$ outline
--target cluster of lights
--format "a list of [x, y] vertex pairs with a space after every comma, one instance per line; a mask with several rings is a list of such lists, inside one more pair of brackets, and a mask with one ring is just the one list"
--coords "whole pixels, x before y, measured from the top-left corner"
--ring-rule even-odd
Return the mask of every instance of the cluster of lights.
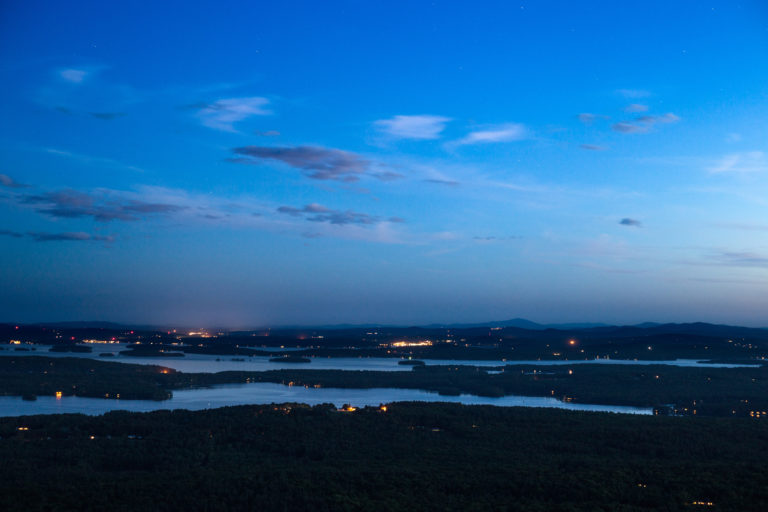
[[204, 331], [191, 331], [187, 333], [188, 336], [193, 337], [209, 338], [212, 337], [208, 332]]
[[[359, 409], [349, 404], [345, 404], [340, 408], [337, 410], [340, 412], [353, 412]], [[378, 408], [379, 412], [387, 412], [387, 406], [382, 404]]]
[[394, 342], [389, 345], [392, 347], [411, 347], [428, 346], [432, 346], [433, 344], [431, 340], [426, 340], [422, 341], [400, 341]]

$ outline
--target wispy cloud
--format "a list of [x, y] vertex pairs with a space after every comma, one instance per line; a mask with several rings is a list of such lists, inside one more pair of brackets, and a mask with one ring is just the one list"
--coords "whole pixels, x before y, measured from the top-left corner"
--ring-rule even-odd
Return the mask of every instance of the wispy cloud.
[[125, 115], [125, 113], [117, 112], [87, 112], [91, 117], [102, 120], [112, 120], [121, 117]]
[[[207, 227], [214, 229], [232, 228], [265, 231], [286, 235], [335, 238], [367, 242], [422, 245], [438, 239], [431, 233], [411, 233], [403, 227], [406, 221], [400, 216], [383, 216], [346, 209], [333, 209], [314, 203], [302, 207], [282, 206], [255, 196], [226, 197], [208, 193], [199, 194], [180, 189], [146, 186], [140, 186], [132, 190], [97, 189], [93, 190], [58, 190], [35, 194], [15, 194], [16, 205], [33, 210], [60, 223], [92, 220], [101, 224], [108, 223], [116, 229], [128, 229], [137, 223], [150, 223], [154, 226], [169, 229], [182, 226]], [[75, 229], [63, 233], [23, 232], [0, 229], [0, 236], [33, 239], [37, 241], [83, 241], [87, 238]], [[92, 234], [88, 240], [108, 242], [113, 238]]]
[[439, 138], [446, 125], [452, 119], [447, 117], [432, 115], [397, 115], [392, 118], [375, 121], [374, 126], [383, 133], [393, 138], [402, 139], [427, 140]]
[[404, 178], [404, 175], [397, 172], [385, 170], [385, 171], [372, 172], [370, 175], [375, 178], [381, 181], [387, 182], [394, 181]]
[[135, 221], [149, 215], [163, 215], [177, 212], [185, 207], [173, 204], [155, 203], [121, 197], [106, 192], [98, 193], [87, 193], [69, 189], [35, 195], [28, 195], [21, 198], [22, 203], [32, 205], [39, 213], [56, 218], [81, 218], [88, 217], [100, 222], [107, 222], [116, 220], [125, 221]]
[[448, 186], [457, 186], [461, 183], [455, 180], [435, 178], [423, 179], [424, 182], [429, 183]]
[[37, 242], [73, 241], [105, 242], [110, 243], [114, 241], [114, 236], [95, 235], [84, 232], [61, 232], [57, 233], [39, 232], [28, 232], [24, 233], [20, 232], [5, 230], [0, 230], [0, 236], [6, 236], [16, 238], [30, 238]]
[[558, 192], [562, 192], [562, 189], [543, 184], [531, 183], [521, 183], [508, 181], [488, 180], [482, 180], [482, 179], [477, 182], [478, 185], [491, 188], [508, 190], [525, 193], [538, 194], [553, 195]]
[[762, 151], [749, 151], [751, 152], [734, 153], [723, 156], [716, 164], [709, 168], [710, 173], [746, 173], [763, 172], [768, 171], [768, 160]]
[[59, 70], [59, 76], [66, 81], [71, 83], [78, 84], [82, 83], [88, 76], [91, 72], [81, 69], [76, 69], [71, 68], [67, 69]]
[[597, 120], [605, 120], [609, 119], [609, 116], [602, 115], [598, 114], [584, 112], [577, 115], [578, 120], [586, 124], [590, 124]]
[[28, 233], [34, 240], [39, 242], [62, 241], [90, 241], [113, 242], [115, 237], [109, 236], [93, 235], [88, 233], [82, 232], [45, 233], [35, 232]]
[[638, 117], [635, 121], [639, 122], [652, 125], [658, 123], [665, 124], [670, 123], [674, 123], [680, 121], [680, 117], [672, 113], [667, 113], [660, 116], [650, 115], [646, 115]]
[[[316, 203], [311, 203], [302, 207], [280, 206], [274, 210], [284, 218], [300, 220], [300, 224], [292, 224], [292, 229], [299, 233], [306, 238], [330, 237], [381, 243], [408, 244], [420, 245], [437, 239], [435, 234], [424, 233], [416, 234], [410, 234], [398, 227], [406, 221], [398, 216], [385, 217], [349, 210], [342, 210], [332, 209]], [[308, 223], [312, 223], [313, 227], [307, 230]]]
[[9, 188], [27, 188], [30, 186], [16, 181], [8, 175], [4, 174], [0, 174], [0, 185]]
[[192, 105], [190, 107], [199, 109], [197, 115], [200, 119], [203, 125], [213, 129], [231, 132], [235, 132], [234, 124], [250, 117], [269, 115], [273, 113], [266, 108], [269, 103], [269, 99], [262, 97], [244, 97], [242, 98], [235, 98], [221, 99], [211, 103]]
[[[375, 225], [385, 221], [382, 218], [368, 214], [349, 210], [333, 210], [316, 203], [311, 203], [301, 208], [297, 208], [289, 206], [282, 206], [276, 209], [280, 213], [290, 215], [296, 217], [301, 217], [310, 222], [323, 222], [338, 225], [356, 224], [357, 225]], [[393, 217], [387, 220], [390, 222], [403, 222], [403, 218]]]
[[108, 166], [106, 167], [120, 168], [137, 172], [144, 172], [144, 169], [121, 162], [113, 159], [102, 157], [80, 154], [54, 148], [43, 148], [42, 150], [50, 154], [61, 157], [73, 159], [89, 165]]
[[233, 163], [258, 164], [265, 160], [275, 160], [304, 171], [309, 178], [319, 180], [328, 180], [346, 182], [355, 182], [365, 175], [384, 181], [389, 181], [403, 177], [398, 173], [388, 170], [382, 170], [374, 169], [372, 162], [354, 153], [331, 148], [312, 146], [269, 147], [264, 146], [247, 146], [232, 149], [234, 153], [241, 156], [230, 159]]
[[646, 115], [640, 116], [631, 121], [622, 121], [612, 125], [612, 130], [622, 133], [644, 133], [649, 132], [652, 127], [656, 124], [666, 124], [680, 122], [680, 117], [672, 113], [667, 113], [659, 116], [653, 115]]
[[463, 138], [454, 143], [458, 145], [468, 145], [490, 143], [497, 143], [523, 140], [528, 137], [528, 132], [526, 128], [523, 124], [515, 123], [506, 123], [489, 127], [471, 132]]
[[645, 112], [649, 110], [649, 107], [646, 105], [634, 103], [629, 105], [624, 109], [625, 112], [632, 113]]
[[622, 218], [619, 222], [620, 225], [631, 227], [642, 227], [642, 222], [639, 220], [631, 218]]
[[649, 131], [649, 126], [645, 125], [641, 125], [633, 124], [629, 122], [619, 122], [612, 125], [612, 130], [622, 133], [645, 133]]
[[768, 268], [768, 256], [752, 252], [724, 251], [713, 255], [712, 257], [717, 263], [725, 266], [746, 267], [751, 267]]
[[597, 145], [589, 144], [581, 144], [579, 147], [582, 149], [592, 151], [602, 151], [607, 149], [606, 147]]

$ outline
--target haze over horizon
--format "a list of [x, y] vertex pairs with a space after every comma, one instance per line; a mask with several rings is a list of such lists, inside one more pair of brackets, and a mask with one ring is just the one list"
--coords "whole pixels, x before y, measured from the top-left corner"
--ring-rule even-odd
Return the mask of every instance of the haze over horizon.
[[705, 322], [766, 328], [768, 294], [768, 6], [763, 2], [489, 2], [471, 6], [457, 2], [197, 3], [40, 2], [10, 0], [0, 7], [0, 198], [0, 322], [101, 321], [137, 324], [222, 326], [471, 323], [519, 317], [542, 323], [596, 322], [625, 325], [647, 322]]

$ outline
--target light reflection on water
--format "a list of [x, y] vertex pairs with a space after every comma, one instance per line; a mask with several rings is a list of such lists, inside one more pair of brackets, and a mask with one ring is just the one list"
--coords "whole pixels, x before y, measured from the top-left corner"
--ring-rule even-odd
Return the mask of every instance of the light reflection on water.
[[35, 401], [25, 401], [18, 397], [0, 397], [0, 416], [13, 416], [43, 414], [78, 413], [97, 415], [113, 410], [124, 410], [140, 412], [167, 409], [182, 409], [197, 410], [236, 405], [293, 402], [311, 404], [332, 403], [339, 407], [346, 403], [359, 407], [399, 401], [451, 402], [478, 405], [541, 407], [575, 410], [639, 414], [652, 414], [652, 409], [624, 406], [566, 403], [550, 397], [527, 397], [514, 395], [496, 398], [482, 397], [473, 395], [443, 396], [436, 393], [419, 390], [387, 388], [357, 389], [327, 388], [306, 388], [302, 386], [288, 386], [272, 383], [251, 383], [219, 386], [208, 388], [175, 391], [172, 398], [166, 401], [132, 400], [112, 400], [96, 398], [66, 397], [59, 399], [50, 396], [40, 397]]

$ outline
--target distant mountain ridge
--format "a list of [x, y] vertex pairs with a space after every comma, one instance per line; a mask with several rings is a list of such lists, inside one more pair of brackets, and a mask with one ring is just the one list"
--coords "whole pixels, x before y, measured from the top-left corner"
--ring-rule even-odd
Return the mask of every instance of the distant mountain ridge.
[[514, 327], [523, 328], [531, 330], [560, 329], [585, 329], [601, 327], [609, 327], [610, 324], [590, 322], [564, 323], [550, 324], [541, 324], [526, 319], [518, 318], [508, 320], [494, 323], [495, 322], [490, 323], [490, 327]]
[[510, 327], [531, 330], [562, 329], [584, 329], [602, 327], [610, 327], [610, 324], [600, 323], [588, 323], [590, 322], [574, 323], [542, 324], [521, 318], [515, 318], [507, 320], [476, 323], [440, 324], [431, 324], [423, 327], [432, 328], [471, 328], [494, 327]]
[[[616, 325], [594, 322], [585, 322], [542, 324], [522, 318], [513, 318], [508, 320], [472, 323], [437, 323], [426, 325], [360, 324], [308, 325], [286, 325], [267, 327], [228, 329], [220, 327], [207, 329], [211, 331], [245, 332], [269, 329], [274, 331], [287, 330], [327, 330], [380, 329], [384, 328], [399, 329], [467, 329], [490, 328], [508, 328], [532, 331], [560, 330], [573, 331], [584, 331], [596, 334], [644, 335], [666, 333], [737, 336], [759, 333], [764, 335], [768, 328], [755, 328], [698, 322], [684, 323], [668, 323], [646, 322], [633, 325]], [[88, 329], [162, 331], [168, 330], [169, 326], [149, 325], [135, 325], [104, 321], [68, 321], [64, 322], [44, 322], [23, 324], [29, 326], [69, 329]], [[182, 332], [187, 328], [182, 326], [169, 327], [176, 328]], [[9, 321], [0, 324], [15, 325]]]

